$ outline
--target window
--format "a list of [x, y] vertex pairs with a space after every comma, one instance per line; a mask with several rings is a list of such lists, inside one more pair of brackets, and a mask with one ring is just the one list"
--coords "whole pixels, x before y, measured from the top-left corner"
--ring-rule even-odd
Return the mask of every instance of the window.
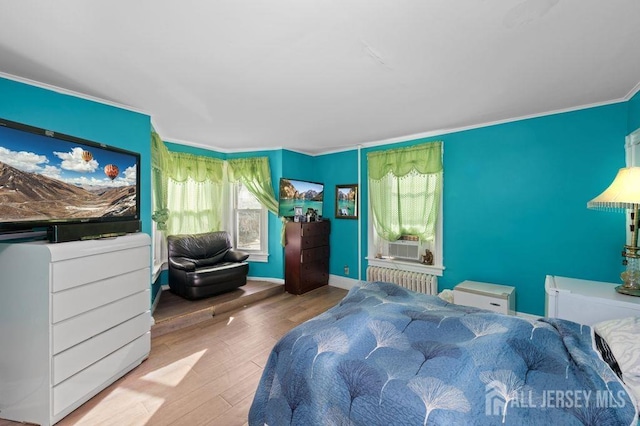
[[[442, 237], [443, 233], [442, 206], [442, 191], [439, 191], [439, 206], [435, 226], [435, 232], [432, 238], [428, 240], [419, 241], [417, 236], [410, 233], [402, 233], [399, 239], [395, 241], [387, 241], [376, 232], [375, 226], [369, 227], [369, 240], [368, 265], [403, 269], [418, 272], [425, 272], [441, 276], [444, 268], [442, 254], [443, 250]], [[432, 265], [426, 265], [422, 263], [428, 249], [433, 258]], [[372, 218], [371, 203], [369, 203], [369, 217]]]
[[[442, 242], [442, 221], [438, 218], [435, 238], [433, 240], [420, 242], [412, 240], [413, 236], [406, 236], [396, 241], [392, 242], [387, 241], [378, 236], [374, 229], [370, 228], [369, 240], [371, 241], [367, 258], [369, 265], [407, 270], [417, 272], [424, 272], [440, 276], [442, 275], [443, 268], [442, 251], [443, 247]], [[422, 263], [423, 258], [426, 254], [426, 250], [429, 250], [430, 254], [433, 258], [433, 265], [427, 265]]]
[[[636, 167], [640, 166], [640, 127], [626, 136], [625, 150], [626, 164], [627, 167]], [[632, 232], [626, 232], [626, 245], [632, 245]], [[631, 215], [630, 217], [631, 210], [628, 210], [626, 216], [627, 230], [631, 225]]]
[[370, 228], [368, 258], [370, 265], [394, 268], [399, 268], [442, 275], [442, 160], [441, 143], [435, 142], [416, 146], [369, 153], [368, 158], [369, 205], [370, 217], [373, 224]]
[[267, 261], [268, 253], [268, 211], [241, 182], [233, 184], [235, 197], [233, 217], [234, 240], [236, 249], [250, 253], [250, 261]]
[[168, 235], [209, 232], [224, 229], [223, 203], [219, 202], [224, 199], [224, 184], [209, 180], [197, 181], [189, 178], [181, 182], [168, 178], [168, 208], [171, 213], [167, 222], [168, 230]]
[[[152, 269], [152, 277], [154, 282], [158, 277], [166, 263], [167, 259], [167, 246], [164, 231], [160, 230], [156, 221], [152, 221], [152, 256], [153, 260]], [[154, 191], [152, 191], [152, 205], [155, 205], [155, 199], [156, 195]]]

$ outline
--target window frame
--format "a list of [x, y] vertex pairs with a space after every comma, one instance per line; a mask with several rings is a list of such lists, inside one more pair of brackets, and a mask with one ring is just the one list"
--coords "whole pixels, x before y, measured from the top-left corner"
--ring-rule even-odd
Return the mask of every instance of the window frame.
[[[167, 269], [168, 265], [167, 254], [167, 246], [165, 232], [158, 229], [158, 225], [156, 221], [152, 220], [151, 238], [152, 240], [151, 246], [152, 260], [152, 281], [155, 282], [159, 277], [162, 271]], [[151, 191], [152, 205], [155, 205], [155, 199], [156, 195], [154, 191]]]
[[[438, 214], [435, 227], [435, 235], [433, 243], [428, 245], [433, 247], [434, 260], [432, 265], [423, 264], [418, 261], [414, 261], [392, 258], [388, 256], [376, 257], [377, 251], [376, 242], [379, 238], [381, 242], [380, 251], [383, 253], [388, 253], [388, 242], [377, 236], [373, 223], [368, 228], [368, 256], [366, 257], [369, 266], [376, 266], [386, 268], [405, 270], [412, 272], [426, 273], [438, 276], [443, 276], [444, 271], [443, 252], [443, 226], [444, 172], [441, 178], [441, 185]], [[367, 194], [367, 205], [369, 221], [373, 221], [373, 214], [370, 201], [370, 194]], [[420, 244], [420, 250], [423, 251], [426, 245]]]
[[269, 210], [256, 199], [260, 207], [260, 250], [255, 250], [243, 249], [238, 246], [239, 235], [238, 224], [239, 226], [238, 213], [241, 210], [256, 210], [254, 209], [238, 209], [238, 201], [239, 199], [238, 192], [244, 185], [240, 181], [231, 183], [231, 187], [229, 193], [232, 199], [229, 217], [230, 217], [231, 238], [233, 242], [233, 246], [237, 249], [249, 254], [248, 261], [267, 263], [269, 255], [268, 249], [269, 245], [268, 218]]
[[[640, 166], [640, 128], [639, 128], [625, 136], [625, 163], [626, 167], [635, 167]], [[631, 210], [627, 210], [625, 215], [627, 230], [632, 225], [630, 217]], [[632, 232], [626, 232], [626, 245], [632, 245]]]

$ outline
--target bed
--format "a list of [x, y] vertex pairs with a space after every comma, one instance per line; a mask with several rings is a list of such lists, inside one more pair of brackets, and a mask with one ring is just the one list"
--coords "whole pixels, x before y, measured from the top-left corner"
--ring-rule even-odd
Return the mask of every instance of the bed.
[[390, 283], [372, 282], [353, 287], [340, 303], [322, 314], [294, 328], [278, 341], [269, 356], [249, 413], [249, 425], [500, 425], [504, 424], [611, 425], [635, 425], [638, 414], [635, 399], [624, 383], [594, 347], [595, 336], [591, 327], [559, 319], [526, 319], [448, 303], [439, 297], [416, 293]]

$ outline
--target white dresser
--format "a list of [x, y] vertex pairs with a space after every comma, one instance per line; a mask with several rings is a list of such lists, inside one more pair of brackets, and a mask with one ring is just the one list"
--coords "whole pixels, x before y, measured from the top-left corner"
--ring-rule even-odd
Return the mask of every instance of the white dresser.
[[454, 287], [453, 291], [455, 304], [475, 307], [489, 310], [500, 313], [511, 315], [515, 315], [515, 288], [511, 286], [507, 286], [489, 283], [471, 281], [467, 280], [462, 282]]
[[587, 325], [592, 325], [598, 322], [613, 319], [635, 316], [640, 316], [640, 297], [629, 296], [617, 293], [614, 288], [620, 284], [593, 281], [548, 275], [545, 281], [546, 300], [545, 307], [545, 316], [569, 320]]
[[111, 239], [57, 243], [36, 242], [0, 244], [0, 418], [46, 425], [55, 423], [110, 384], [138, 365], [149, 355], [150, 347], [150, 237], [143, 232]]

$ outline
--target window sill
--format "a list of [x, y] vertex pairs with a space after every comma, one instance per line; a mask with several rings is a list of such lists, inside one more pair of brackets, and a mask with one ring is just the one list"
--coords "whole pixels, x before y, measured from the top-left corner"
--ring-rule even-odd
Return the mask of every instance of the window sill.
[[154, 263], [153, 268], [152, 279], [152, 281], [154, 284], [159, 277], [162, 271], [162, 270], [166, 269], [167, 265], [165, 261], [161, 263]]
[[250, 253], [249, 257], [247, 260], [251, 262], [255, 262], [268, 263], [268, 259], [269, 255], [268, 253]]
[[442, 276], [445, 268], [441, 265], [426, 265], [421, 263], [402, 260], [389, 257], [378, 258], [372, 257], [367, 257], [367, 259], [369, 266], [375, 266], [379, 267], [404, 270], [414, 272], [432, 274], [430, 275]]

